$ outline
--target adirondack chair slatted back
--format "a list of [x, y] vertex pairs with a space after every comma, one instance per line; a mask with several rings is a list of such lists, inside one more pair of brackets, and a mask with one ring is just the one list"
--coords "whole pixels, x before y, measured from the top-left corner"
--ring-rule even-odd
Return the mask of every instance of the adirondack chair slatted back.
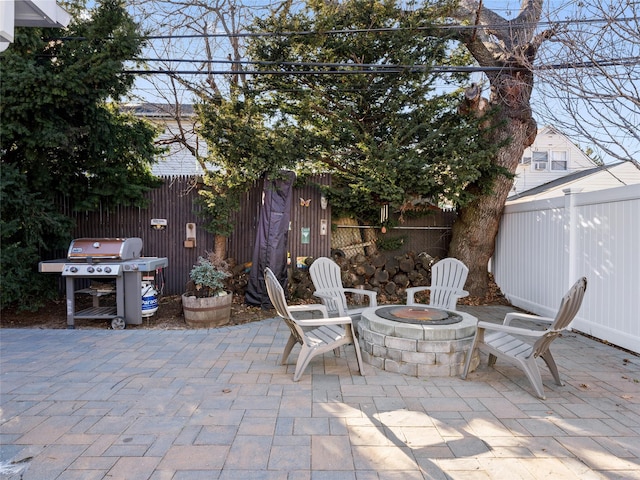
[[326, 257], [322, 257], [315, 260], [310, 266], [309, 271], [316, 289], [323, 291], [337, 300], [329, 299], [322, 299], [330, 314], [346, 315], [348, 310], [347, 300], [343, 288], [340, 266], [332, 260]]
[[432, 285], [454, 288], [463, 289], [468, 273], [468, 268], [460, 260], [453, 258], [446, 258], [434, 264], [431, 271], [432, 276], [431, 281]]
[[267, 267], [264, 272], [264, 277], [267, 289], [268, 295], [278, 315], [283, 319], [290, 329], [292, 334], [298, 343], [303, 343], [303, 333], [298, 325], [293, 321], [293, 317], [288, 307], [284, 291], [279, 281], [271, 269]]
[[460, 261], [454, 258], [446, 258], [434, 264], [431, 270], [431, 286], [429, 303], [433, 306], [440, 306], [445, 308], [449, 308], [452, 301], [452, 296], [458, 291], [463, 290], [468, 274], [468, 268]]
[[587, 279], [584, 276], [577, 281], [565, 295], [562, 300], [554, 321], [549, 327], [546, 334], [538, 339], [533, 346], [532, 353], [535, 358], [545, 354], [548, 350], [550, 345], [557, 336], [565, 329], [566, 329], [574, 318], [581, 306], [586, 289], [587, 283]]

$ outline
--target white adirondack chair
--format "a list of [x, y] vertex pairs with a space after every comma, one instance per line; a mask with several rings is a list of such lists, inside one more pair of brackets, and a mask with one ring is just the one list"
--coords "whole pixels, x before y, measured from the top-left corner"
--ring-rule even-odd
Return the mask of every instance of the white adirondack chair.
[[[287, 324], [291, 333], [282, 355], [281, 365], [285, 364], [294, 346], [298, 343], [302, 346], [297, 361], [294, 376], [294, 381], [298, 381], [312, 358], [332, 350], [339, 356], [339, 347], [350, 343], [354, 345], [359, 371], [362, 376], [363, 372], [361, 355], [358, 343], [354, 334], [351, 317], [346, 316], [338, 317], [329, 317], [325, 306], [321, 304], [289, 306], [286, 301], [285, 293], [275, 275], [270, 269], [266, 267], [264, 276], [269, 297], [278, 314]], [[303, 319], [294, 317], [294, 312], [312, 312], [317, 310], [322, 314], [322, 318]]]
[[[539, 398], [546, 399], [541, 376], [536, 359], [541, 356], [552, 374], [557, 385], [564, 386], [560, 378], [556, 364], [549, 348], [554, 339], [567, 329], [580, 308], [586, 289], [587, 279], [583, 277], [576, 282], [563, 298], [555, 318], [540, 317], [535, 315], [513, 312], [506, 315], [502, 324], [479, 321], [474, 339], [468, 351], [462, 378], [466, 378], [474, 349], [478, 348], [482, 351], [489, 354], [489, 366], [493, 366], [498, 357], [522, 369], [530, 382]], [[509, 325], [514, 320], [522, 320], [537, 323], [545, 323], [549, 325], [545, 330], [518, 327]]]
[[[315, 288], [314, 296], [319, 297], [331, 316], [346, 316], [344, 315], [354, 316], [358, 319], [365, 308], [377, 306], [377, 293], [370, 290], [343, 287], [340, 266], [330, 258], [325, 257], [321, 257], [314, 260], [309, 269], [310, 275]], [[357, 306], [349, 305], [347, 300], [346, 293], [361, 295], [368, 298], [368, 305], [362, 306]]]
[[411, 287], [406, 289], [407, 297], [406, 305], [414, 305], [418, 304], [415, 300], [415, 294], [424, 291], [429, 291], [429, 306], [455, 311], [458, 299], [470, 295], [464, 288], [468, 273], [468, 269], [464, 263], [457, 259], [453, 258], [446, 258], [432, 265], [431, 272], [431, 285], [423, 287]]

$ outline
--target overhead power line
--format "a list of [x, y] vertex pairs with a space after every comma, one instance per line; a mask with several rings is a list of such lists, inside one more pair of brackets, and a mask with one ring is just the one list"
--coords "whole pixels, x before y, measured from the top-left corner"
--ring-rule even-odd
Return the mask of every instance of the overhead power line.
[[588, 24], [595, 25], [611, 23], [639, 22], [636, 17], [625, 17], [617, 19], [605, 18], [573, 19], [554, 21], [543, 21], [532, 23], [510, 23], [469, 25], [449, 24], [430, 25], [421, 27], [390, 27], [355, 29], [340, 29], [321, 31], [299, 31], [265, 32], [207, 33], [187, 34], [150, 35], [143, 37], [148, 40], [163, 39], [176, 39], [230, 37], [266, 37], [308, 35], [336, 35], [370, 33], [383, 33], [405, 31], [455, 30], [498, 29], [510, 28], [509, 29], [540, 27], [555, 27], [563, 25], [580, 24]]
[[[498, 71], [502, 71], [509, 68], [503, 67], [497, 67], [453, 66], [449, 67], [443, 66], [430, 67], [422, 66], [414, 66], [405, 68], [399, 67], [393, 67], [383, 68], [379, 66], [381, 68], [361, 68], [314, 70], [309, 69], [303, 70], [293, 69], [295, 70], [173, 70], [169, 69], [143, 70], [123, 70], [122, 73], [139, 75], [150, 74], [193, 75], [309, 75], [341, 75], [364, 74], [391, 74], [432, 72], [437, 73], [452, 73]], [[511, 70], [518, 70], [514, 68]]]
[[[273, 62], [214, 60], [202, 61], [190, 61], [182, 59], [176, 61], [199, 63], [228, 63], [241, 66], [246, 65], [280, 65], [290, 67], [306, 67], [302, 69], [259, 70], [253, 69], [214, 70], [206, 69], [195, 70], [147, 69], [125, 70], [122, 73], [142, 75], [158, 74], [179, 75], [236, 75], [240, 74], [249, 75], [340, 75], [363, 74], [391, 74], [432, 72], [433, 73], [466, 73], [502, 71], [521, 71], [527, 68], [521, 67], [499, 66], [495, 67], [481, 66], [452, 66], [440, 65], [432, 66], [422, 65], [356, 64], [310, 62]], [[576, 62], [542, 65], [531, 67], [533, 71], [575, 69], [618, 66], [631, 66], [640, 64], [640, 57], [627, 57], [615, 59], [609, 59], [598, 62]], [[159, 59], [141, 59], [145, 61], [164, 61]], [[319, 69], [312, 69], [308, 67], [316, 67]]]
[[[137, 58], [135, 61], [148, 62], [184, 63], [207, 64], [229, 64], [242, 67], [245, 65], [261, 65], [319, 67], [332, 68], [341, 68], [350, 67], [378, 69], [390, 68], [395, 69], [427, 68], [427, 65], [413, 65], [391, 64], [367, 63], [312, 62], [274, 61], [242, 60], [214, 59], [173, 59], [151, 58]], [[621, 57], [619, 58], [611, 58], [598, 61], [562, 63], [534, 66], [534, 69], [555, 69], [578, 68], [589, 68], [599, 66], [634, 65], [640, 63], [640, 57]], [[479, 68], [486, 69], [490, 67], [457, 66], [432, 66], [432, 68], [460, 68], [464, 71], [469, 68]], [[494, 67], [501, 70], [508, 67]]]
[[[597, 25], [606, 24], [638, 23], [638, 17], [624, 17], [622, 18], [605, 18], [573, 19], [554, 21], [542, 21], [533, 23], [479, 24], [468, 25], [448, 24], [433, 25], [418, 27], [390, 27], [355, 29], [340, 29], [321, 31], [293, 31], [271, 32], [235, 32], [180, 34], [148, 35], [140, 37], [146, 40], [182, 39], [215, 38], [269, 37], [320, 35], [340, 35], [370, 33], [384, 33], [406, 31], [460, 30], [495, 29], [511, 29], [543, 27], [556, 27], [564, 25], [581, 24]], [[86, 37], [56, 37], [51, 40], [63, 40], [68, 41], [72, 40], [83, 41]]]

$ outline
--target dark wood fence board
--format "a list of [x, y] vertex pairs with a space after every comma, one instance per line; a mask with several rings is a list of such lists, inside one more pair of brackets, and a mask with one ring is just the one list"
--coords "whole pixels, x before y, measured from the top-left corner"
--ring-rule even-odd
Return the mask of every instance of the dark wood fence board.
[[[202, 219], [196, 214], [197, 206], [193, 203], [199, 195], [193, 177], [168, 177], [163, 186], [149, 193], [149, 208], [120, 207], [113, 210], [101, 209], [94, 212], [72, 212], [71, 206], [63, 198], [60, 203], [61, 211], [75, 219], [77, 225], [73, 235], [75, 238], [86, 237], [140, 237], [143, 241], [143, 256], [167, 257], [170, 265], [163, 271], [164, 285], [164, 294], [182, 294], [189, 272], [200, 256], [204, 256], [213, 249], [214, 236], [202, 228]], [[307, 186], [294, 186], [289, 245], [291, 263], [295, 266], [297, 257], [312, 257], [329, 256], [331, 251], [331, 204], [323, 210], [318, 184], [330, 184], [330, 175], [316, 175]], [[389, 231], [389, 236], [407, 236], [401, 249], [386, 254], [395, 255], [409, 251], [420, 252], [424, 251], [433, 256], [446, 257], [450, 235], [450, 227], [456, 214], [450, 212], [436, 212], [434, 215], [410, 220]], [[262, 182], [256, 182], [252, 189], [245, 194], [240, 211], [236, 215], [234, 232], [228, 239], [228, 256], [240, 264], [251, 263], [262, 198]], [[195, 248], [184, 247], [187, 239], [187, 224], [195, 224]], [[166, 229], [154, 229], [151, 224], [151, 219], [164, 219], [167, 223]], [[321, 235], [321, 220], [326, 220], [326, 235]], [[61, 258], [67, 254], [59, 251]]]

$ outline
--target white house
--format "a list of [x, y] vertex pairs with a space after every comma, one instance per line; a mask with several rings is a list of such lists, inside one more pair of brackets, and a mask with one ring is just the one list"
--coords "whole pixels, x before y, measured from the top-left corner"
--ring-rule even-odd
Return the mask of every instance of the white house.
[[512, 190], [512, 196], [567, 175], [594, 167], [595, 163], [567, 137], [552, 126], [546, 126], [539, 131], [533, 145], [525, 149], [521, 161], [516, 170], [516, 176]]
[[536, 200], [547, 200], [553, 198], [564, 197], [566, 188], [584, 193], [604, 190], [623, 186], [640, 184], [640, 169], [635, 162], [626, 161], [603, 165], [577, 171], [511, 196], [507, 197], [506, 206]]
[[58, 6], [55, 0], [0, 0], [0, 52], [4, 51], [14, 39], [14, 29], [16, 26], [25, 27], [38, 27], [63, 28], [67, 26], [70, 20], [70, 16], [65, 10]]
[[[152, 167], [152, 174], [162, 177], [187, 176], [199, 176], [204, 174], [204, 170], [195, 157], [194, 152], [202, 157], [206, 157], [208, 148], [206, 143], [198, 134], [196, 130], [196, 117], [193, 105], [183, 104], [179, 105], [180, 111], [176, 113], [174, 105], [150, 103], [124, 105], [122, 110], [147, 120], [163, 130], [156, 142], [168, 149]], [[207, 164], [207, 168], [212, 169], [213, 165]]]

